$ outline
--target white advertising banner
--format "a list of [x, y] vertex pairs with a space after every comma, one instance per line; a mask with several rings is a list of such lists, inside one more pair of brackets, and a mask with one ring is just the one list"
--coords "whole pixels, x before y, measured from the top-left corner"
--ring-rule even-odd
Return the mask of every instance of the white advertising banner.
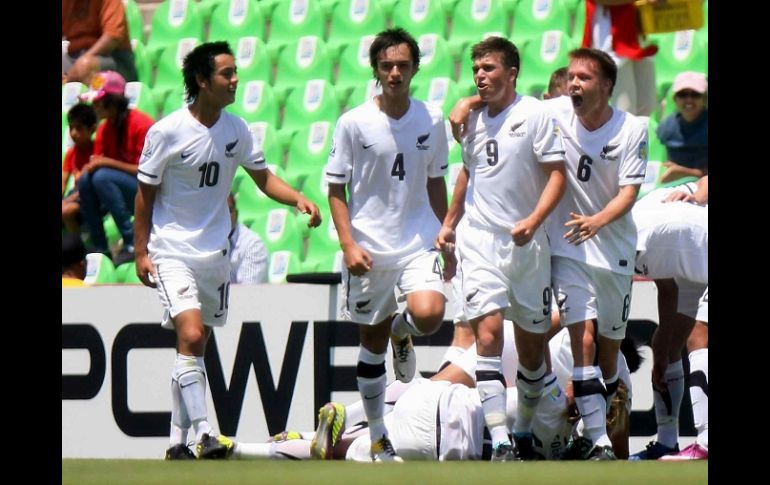
[[[215, 330], [206, 352], [208, 417], [214, 429], [239, 441], [260, 442], [285, 429], [313, 431], [318, 407], [330, 400], [349, 403], [358, 399], [355, 376], [358, 347], [358, 327], [339, 318], [338, 286], [300, 284], [231, 286], [227, 326]], [[62, 458], [161, 458], [168, 445], [171, 398], [169, 387], [175, 354], [174, 333], [159, 326], [163, 310], [155, 290], [139, 286], [98, 286], [87, 288], [62, 288]], [[648, 344], [657, 321], [656, 290], [651, 282], [635, 282], [628, 332], [647, 345], [643, 348], [646, 361], [634, 376], [631, 452], [642, 448], [656, 431], [650, 384], [651, 353]], [[426, 378], [436, 371], [452, 335], [451, 302], [447, 303], [447, 321], [435, 335], [415, 339], [419, 370]], [[689, 435], [693, 434], [687, 399], [683, 402], [682, 419]], [[394, 379], [388, 355], [388, 380]], [[684, 438], [679, 446], [693, 441]]]

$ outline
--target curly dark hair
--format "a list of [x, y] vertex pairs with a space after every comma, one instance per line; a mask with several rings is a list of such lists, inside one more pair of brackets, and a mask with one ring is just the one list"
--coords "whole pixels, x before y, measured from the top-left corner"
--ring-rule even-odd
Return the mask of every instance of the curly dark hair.
[[192, 102], [197, 98], [199, 91], [199, 87], [197, 83], [197, 74], [209, 80], [215, 70], [215, 57], [222, 54], [227, 54], [233, 56], [233, 52], [228, 42], [224, 41], [201, 43], [185, 56], [182, 69], [187, 102]]

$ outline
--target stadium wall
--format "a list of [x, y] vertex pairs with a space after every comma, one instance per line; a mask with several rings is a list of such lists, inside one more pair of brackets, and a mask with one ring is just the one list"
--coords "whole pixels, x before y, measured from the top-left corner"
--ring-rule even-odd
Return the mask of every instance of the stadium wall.
[[[346, 403], [358, 400], [355, 378], [358, 339], [355, 325], [340, 320], [338, 286], [288, 284], [284, 285], [231, 286], [228, 325], [215, 331], [206, 353], [209, 417], [214, 428], [241, 441], [260, 442], [285, 429], [314, 430], [318, 407], [330, 399]], [[167, 446], [170, 415], [170, 375], [175, 356], [173, 332], [160, 328], [161, 305], [154, 290], [138, 286], [104, 286], [81, 289], [62, 289], [62, 458], [161, 458]], [[628, 332], [644, 343], [646, 361], [633, 377], [632, 451], [642, 448], [655, 432], [652, 392], [650, 386], [651, 353], [648, 345], [657, 321], [656, 289], [651, 282], [635, 282]], [[428, 378], [438, 366], [452, 335], [451, 315], [448, 311], [447, 321], [436, 335], [415, 339], [419, 371]], [[694, 437], [687, 393], [682, 412], [682, 434]], [[689, 445], [693, 438], [683, 438], [679, 446]], [[395, 379], [388, 361], [388, 380]]]

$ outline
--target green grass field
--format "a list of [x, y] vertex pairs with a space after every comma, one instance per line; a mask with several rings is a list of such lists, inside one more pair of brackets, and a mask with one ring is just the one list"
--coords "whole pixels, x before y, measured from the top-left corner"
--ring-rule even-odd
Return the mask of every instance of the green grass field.
[[708, 461], [671, 463], [651, 462], [632, 463], [628, 462], [601, 463], [573, 462], [506, 463], [496, 464], [481, 462], [413, 462], [400, 465], [367, 464], [337, 461], [333, 462], [239, 461], [166, 462], [159, 460], [98, 460], [62, 459], [62, 484], [106, 484], [110, 485], [127, 484], [196, 484], [271, 483], [275, 484], [296, 483], [317, 485], [326, 484], [337, 485], [351, 483], [359, 485], [441, 483], [523, 484], [548, 483], [581, 484], [620, 484], [624, 485], [643, 484], [706, 484], [708, 480]]

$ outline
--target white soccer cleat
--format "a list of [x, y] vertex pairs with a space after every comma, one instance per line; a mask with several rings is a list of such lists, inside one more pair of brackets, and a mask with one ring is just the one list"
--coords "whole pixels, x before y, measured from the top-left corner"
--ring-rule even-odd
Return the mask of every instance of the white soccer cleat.
[[391, 442], [387, 436], [383, 435], [380, 439], [372, 443], [370, 450], [370, 454], [373, 462], [403, 462], [402, 458], [398, 456]]

